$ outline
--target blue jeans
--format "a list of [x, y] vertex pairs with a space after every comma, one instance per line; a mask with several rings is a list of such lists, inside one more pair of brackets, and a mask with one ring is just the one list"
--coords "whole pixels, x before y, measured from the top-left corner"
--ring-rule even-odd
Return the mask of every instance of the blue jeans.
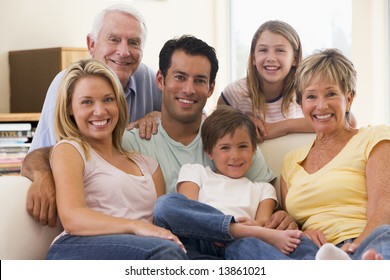
[[175, 243], [168, 240], [152, 237], [138, 236], [130, 234], [115, 234], [111, 235], [85, 236], [78, 236], [66, 235], [59, 238], [50, 248], [46, 259], [59, 260], [171, 260], [176, 259], [180, 260], [187, 259], [187, 257], [183, 250]]
[[[156, 224], [162, 227], [169, 229], [179, 237], [189, 252], [196, 252], [201, 255], [211, 256], [230, 259], [277, 260], [314, 260], [319, 247], [304, 235], [301, 239], [301, 243], [291, 254], [287, 255], [283, 254], [279, 249], [257, 238], [245, 238], [236, 240], [229, 234], [229, 224], [235, 220], [232, 216], [223, 214], [222, 212], [208, 205], [188, 199], [184, 195], [172, 193], [160, 197], [157, 202], [154, 211]], [[368, 249], [373, 248], [382, 255], [384, 259], [390, 260], [390, 225], [382, 225], [373, 231], [361, 244], [358, 249], [351, 257], [353, 259], [361, 259], [363, 253]], [[223, 241], [226, 245], [223, 249], [213, 244], [216, 241]]]
[[[274, 247], [264, 242], [261, 244], [259, 243], [253, 244], [253, 248], [257, 248], [261, 252], [261, 259], [269, 259], [273, 260], [280, 259], [284, 260], [288, 259], [303, 260], [310, 260], [315, 259], [315, 256], [319, 248], [310, 240], [307, 237], [303, 236], [299, 245], [294, 251], [294, 252], [287, 256], [283, 254], [278, 250]], [[381, 254], [385, 260], [390, 260], [390, 225], [382, 225], [378, 227], [363, 241], [354, 254], [350, 255], [351, 259], [356, 260], [361, 260], [364, 252], [371, 248], [375, 249], [377, 253]], [[350, 239], [335, 245], [340, 247], [346, 242], [353, 242], [354, 239]], [[241, 250], [238, 247], [237, 250]], [[258, 254], [256, 252], [256, 257]]]
[[[196, 252], [202, 256], [206, 256], [229, 259], [239, 259], [243, 260], [251, 259], [256, 260], [263, 259], [267, 260], [278, 259], [290, 259], [275, 247], [259, 239], [249, 237], [236, 240], [229, 232], [230, 223], [234, 222], [234, 218], [230, 215], [226, 215], [220, 211], [206, 204], [188, 199], [183, 195], [175, 193], [171, 193], [163, 196], [158, 199], [154, 210], [154, 217], [156, 225], [169, 229], [178, 236], [190, 253], [188, 257], [192, 259]], [[303, 238], [299, 247], [300, 250], [296, 249], [297, 257], [304, 259], [314, 259], [315, 253], [319, 248], [307, 238]], [[225, 246], [221, 248], [214, 243], [217, 242], [224, 242]]]
[[363, 253], [372, 248], [376, 250], [376, 252], [381, 254], [385, 260], [390, 260], [390, 225], [381, 225], [374, 230], [361, 244], [358, 248], [355, 253], [350, 256], [353, 259], [360, 260], [363, 254]]

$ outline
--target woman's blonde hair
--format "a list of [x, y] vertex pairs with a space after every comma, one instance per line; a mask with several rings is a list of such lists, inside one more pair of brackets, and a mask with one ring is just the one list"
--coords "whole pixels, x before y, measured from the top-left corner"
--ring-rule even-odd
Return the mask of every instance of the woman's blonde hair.
[[87, 158], [88, 158], [90, 146], [81, 133], [72, 114], [72, 99], [74, 91], [78, 81], [85, 77], [93, 76], [100, 77], [108, 82], [112, 86], [117, 104], [119, 117], [116, 125], [112, 133], [112, 141], [115, 148], [123, 154], [128, 154], [128, 152], [121, 146], [122, 136], [129, 120], [129, 115], [126, 102], [121, 84], [116, 75], [111, 69], [102, 62], [92, 59], [85, 60], [81, 60], [68, 67], [65, 73], [59, 90], [54, 117], [54, 124], [57, 141], [64, 139], [73, 140], [79, 143], [83, 148]]
[[323, 80], [325, 79], [329, 82], [338, 85], [345, 95], [346, 94], [351, 91], [353, 98], [356, 94], [356, 88], [357, 74], [353, 64], [347, 57], [343, 55], [341, 51], [337, 49], [324, 49], [326, 50], [319, 51], [305, 58], [302, 63], [298, 68], [296, 74], [296, 93], [297, 103], [301, 105], [302, 99], [302, 94], [306, 87], [310, 84], [313, 79]]
[[[298, 34], [294, 28], [285, 22], [277, 20], [273, 20], [263, 23], [257, 30], [252, 39], [250, 53], [247, 66], [247, 84], [249, 96], [252, 102], [252, 111], [254, 115], [264, 118], [266, 101], [264, 92], [263, 91], [263, 84], [262, 79], [253, 63], [256, 45], [259, 38], [264, 31], [269, 31], [276, 34], [281, 35], [289, 41], [293, 49], [296, 65], [299, 65], [302, 59], [302, 48], [300, 39]], [[282, 114], [288, 112], [289, 106], [294, 97], [294, 86], [296, 66], [292, 66], [289, 73], [285, 79], [282, 91], [283, 96], [282, 107]]]

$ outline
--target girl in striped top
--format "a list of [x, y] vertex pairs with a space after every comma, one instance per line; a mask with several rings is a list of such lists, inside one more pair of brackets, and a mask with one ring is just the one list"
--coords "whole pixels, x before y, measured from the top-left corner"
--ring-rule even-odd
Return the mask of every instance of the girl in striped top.
[[302, 49], [300, 39], [297, 32], [287, 23], [277, 20], [272, 20], [262, 24], [255, 33], [252, 39], [250, 54], [248, 61], [247, 76], [227, 86], [221, 94], [218, 101], [218, 105], [226, 104], [236, 108], [251, 116], [257, 127], [257, 132], [261, 142], [266, 139], [279, 137], [294, 132], [313, 132], [312, 128], [304, 118], [300, 107], [295, 101], [294, 80], [296, 68], [300, 63], [302, 59]]

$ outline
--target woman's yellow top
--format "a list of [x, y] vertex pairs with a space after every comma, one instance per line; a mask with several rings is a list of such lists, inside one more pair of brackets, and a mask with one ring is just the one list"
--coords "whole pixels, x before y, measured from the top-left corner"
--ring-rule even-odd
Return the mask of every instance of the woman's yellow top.
[[370, 127], [362, 128], [350, 140], [337, 156], [315, 173], [309, 174], [304, 170], [301, 164], [306, 157], [312, 145], [308, 145], [288, 153], [283, 160], [282, 175], [287, 185], [286, 208], [301, 227], [303, 231], [313, 229], [322, 231], [329, 242], [335, 244], [350, 238], [356, 238], [362, 233], [367, 221], [366, 214], [367, 202], [366, 179], [366, 165], [371, 151], [377, 143], [383, 140], [390, 140], [390, 127], [383, 125]]

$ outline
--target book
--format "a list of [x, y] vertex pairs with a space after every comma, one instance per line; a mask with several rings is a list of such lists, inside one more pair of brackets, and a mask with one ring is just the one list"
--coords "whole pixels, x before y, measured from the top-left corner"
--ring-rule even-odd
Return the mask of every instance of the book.
[[0, 144], [18, 144], [27, 143], [29, 141], [28, 137], [0, 137]]
[[0, 141], [0, 149], [6, 148], [10, 147], [8, 148], [21, 147], [28, 147], [26, 148], [30, 147], [31, 143], [8, 143], [10, 142], [2, 143]]
[[32, 131], [28, 130], [10, 131], [4, 131], [0, 130], [0, 138], [13, 138], [28, 137], [32, 137]]
[[0, 123], [0, 131], [30, 131], [32, 130], [32, 126], [31, 123]]

